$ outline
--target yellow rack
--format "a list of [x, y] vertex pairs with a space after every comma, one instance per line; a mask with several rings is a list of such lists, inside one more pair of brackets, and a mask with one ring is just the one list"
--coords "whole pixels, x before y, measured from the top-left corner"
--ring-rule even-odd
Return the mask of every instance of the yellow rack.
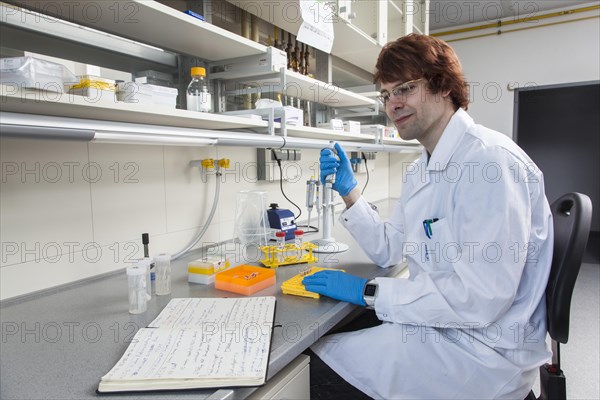
[[[317, 248], [317, 246], [309, 242], [304, 242], [299, 249], [295, 244], [286, 244], [283, 249], [278, 249], [277, 246], [261, 246], [260, 248], [264, 255], [264, 258], [260, 262], [265, 266], [271, 268], [278, 268], [279, 266], [306, 263], [313, 263], [319, 260], [313, 255], [313, 249]], [[278, 262], [278, 254], [284, 253], [284, 262]], [[302, 256], [298, 258], [298, 250], [302, 251]]]
[[335, 270], [345, 272], [345, 270], [336, 269], [328, 268], [323, 268], [312, 266], [293, 277], [289, 279], [282, 283], [281, 288], [283, 293], [286, 294], [313, 298], [317, 299], [321, 296], [317, 293], [307, 291], [302, 283], [303, 278], [307, 276], [311, 275], [317, 272], [327, 270]]

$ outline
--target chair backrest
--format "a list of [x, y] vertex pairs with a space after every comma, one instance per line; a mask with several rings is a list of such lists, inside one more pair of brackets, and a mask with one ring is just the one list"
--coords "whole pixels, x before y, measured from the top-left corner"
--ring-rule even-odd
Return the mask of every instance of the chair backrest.
[[546, 296], [548, 327], [548, 331], [551, 337], [558, 342], [563, 343], [568, 342], [570, 307], [572, 294], [589, 235], [592, 213], [592, 204], [589, 197], [580, 193], [567, 193], [552, 203], [551, 207], [554, 223], [554, 247], [551, 271], [546, 290]]

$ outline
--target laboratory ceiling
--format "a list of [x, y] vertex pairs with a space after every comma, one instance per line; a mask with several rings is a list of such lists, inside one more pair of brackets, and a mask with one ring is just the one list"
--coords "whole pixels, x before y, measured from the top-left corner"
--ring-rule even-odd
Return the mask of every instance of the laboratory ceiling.
[[600, 1], [588, 1], [540, 0], [535, 1], [527, 0], [462, 0], [458, 1], [438, 0], [430, 0], [430, 29], [431, 31], [453, 27], [466, 24], [488, 22], [494, 21], [505, 18], [521, 18], [532, 17], [540, 13], [563, 8], [571, 8], [578, 7], [584, 4], [589, 5], [599, 5]]

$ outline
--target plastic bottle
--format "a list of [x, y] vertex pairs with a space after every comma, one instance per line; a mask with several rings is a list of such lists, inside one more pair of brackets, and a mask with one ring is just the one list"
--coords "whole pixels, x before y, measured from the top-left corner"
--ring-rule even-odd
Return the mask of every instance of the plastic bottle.
[[278, 231], [280, 232], [276, 232], [277, 244], [277, 262], [282, 264], [285, 260], [285, 253], [284, 255], [285, 247], [285, 239], [286, 233], [282, 231]]
[[295, 238], [296, 256], [298, 260], [302, 259], [304, 253], [302, 248], [303, 242], [304, 231], [302, 230], [294, 230]]
[[145, 312], [147, 309], [146, 277], [146, 270], [145, 266], [135, 265], [134, 266], [128, 267], [126, 271], [128, 278], [128, 286], [129, 312], [132, 314], [139, 314]]
[[156, 281], [155, 285], [156, 291], [156, 295], [166, 295], [171, 293], [171, 256], [168, 254], [160, 254], [154, 257], [156, 268]]
[[151, 299], [152, 289], [151, 291], [152, 286], [151, 279], [151, 260], [148, 258], [144, 258], [140, 260], [135, 264], [145, 269], [146, 271], [146, 283], [147, 299], [149, 300]]
[[191, 67], [191, 73], [192, 79], [187, 89], [187, 109], [191, 111], [204, 112], [211, 112], [212, 99], [210, 91], [209, 93], [206, 77], [206, 70], [202, 67]]

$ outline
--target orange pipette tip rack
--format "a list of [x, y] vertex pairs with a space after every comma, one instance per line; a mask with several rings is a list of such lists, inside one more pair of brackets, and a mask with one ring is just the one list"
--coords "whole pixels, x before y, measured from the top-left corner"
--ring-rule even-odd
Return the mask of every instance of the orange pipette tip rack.
[[243, 264], [216, 274], [215, 281], [215, 285], [216, 289], [228, 291], [245, 295], [250, 295], [275, 284], [276, 280], [274, 270], [253, 266]]

